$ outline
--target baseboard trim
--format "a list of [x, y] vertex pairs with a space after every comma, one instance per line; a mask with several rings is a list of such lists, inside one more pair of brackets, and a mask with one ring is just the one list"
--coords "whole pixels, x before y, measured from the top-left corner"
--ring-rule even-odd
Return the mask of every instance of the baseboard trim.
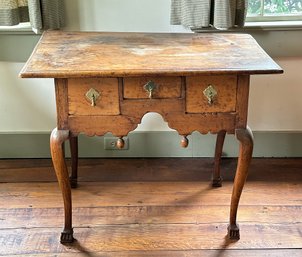
[[[128, 158], [135, 157], [213, 157], [216, 137], [215, 135], [202, 135], [196, 132], [189, 136], [189, 146], [185, 149], [180, 146], [180, 137], [177, 132], [171, 131], [155, 131], [149, 132], [137, 131], [129, 134], [129, 150], [104, 150], [104, 137], [88, 137], [84, 135], [79, 135], [79, 157], [109, 157], [111, 158], [118, 157]], [[0, 133], [0, 158], [50, 158], [49, 143], [49, 139], [50, 133], [45, 132], [41, 133]], [[302, 132], [254, 132], [254, 137], [255, 143], [253, 157], [302, 157]], [[227, 135], [223, 152], [225, 157], [236, 157], [238, 153], [238, 142], [233, 135]], [[69, 156], [68, 142], [66, 145], [66, 156]]]

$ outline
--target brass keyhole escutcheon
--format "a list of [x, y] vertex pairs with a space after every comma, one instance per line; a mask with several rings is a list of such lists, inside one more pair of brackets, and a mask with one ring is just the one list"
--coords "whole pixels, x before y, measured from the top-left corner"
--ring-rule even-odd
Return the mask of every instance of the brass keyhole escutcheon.
[[209, 85], [203, 92], [203, 93], [207, 99], [209, 105], [212, 105], [217, 94], [217, 92], [215, 88], [211, 85]]
[[156, 87], [155, 83], [153, 81], [149, 81], [148, 83], [144, 85], [144, 90], [148, 92], [148, 96], [151, 100], [153, 97], [153, 92], [155, 91]]
[[96, 106], [96, 102], [99, 97], [100, 97], [100, 93], [95, 89], [94, 88], [90, 88], [86, 93], [85, 95], [87, 100], [91, 103], [91, 106]]

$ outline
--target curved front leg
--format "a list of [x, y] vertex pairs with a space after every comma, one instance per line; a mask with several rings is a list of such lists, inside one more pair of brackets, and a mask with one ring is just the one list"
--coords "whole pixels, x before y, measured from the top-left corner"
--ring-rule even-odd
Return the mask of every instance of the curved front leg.
[[69, 176], [65, 160], [64, 151], [64, 142], [69, 139], [69, 130], [59, 130], [56, 128], [51, 132], [50, 143], [51, 153], [53, 164], [56, 174], [60, 188], [61, 189], [64, 203], [64, 208], [65, 220], [64, 229], [61, 234], [60, 243], [70, 243], [74, 240], [73, 236], [72, 221], [72, 212], [71, 193], [71, 189], [69, 180]]
[[236, 129], [235, 133], [237, 138], [240, 142], [240, 147], [237, 168], [234, 183], [231, 201], [230, 216], [230, 223], [228, 229], [228, 234], [230, 239], [234, 239], [236, 240], [240, 239], [239, 227], [236, 222], [237, 217], [237, 213], [239, 202], [244, 185], [248, 174], [248, 170], [250, 162], [252, 157], [253, 145], [253, 138], [252, 131], [248, 128], [244, 129]]
[[212, 182], [212, 186], [215, 187], [221, 187], [222, 185], [222, 179], [220, 171], [221, 158], [222, 154], [226, 131], [222, 130], [223, 131], [219, 131], [217, 135], [215, 151], [214, 164], [214, 168]]

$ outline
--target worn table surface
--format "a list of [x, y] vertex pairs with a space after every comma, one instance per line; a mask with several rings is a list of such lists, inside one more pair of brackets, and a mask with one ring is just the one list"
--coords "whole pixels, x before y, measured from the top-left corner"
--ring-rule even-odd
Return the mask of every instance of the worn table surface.
[[267, 55], [250, 35], [244, 34], [206, 33], [199, 34], [187, 33], [140, 33], [80, 32], [46, 31], [42, 36], [31, 57], [20, 74], [21, 77], [43, 77], [56, 78], [73, 77], [112, 76], [116, 77], [150, 75], [179, 75], [183, 76], [205, 74], [222, 74], [226, 73], [247, 74], [257, 74], [282, 73], [282, 69]]

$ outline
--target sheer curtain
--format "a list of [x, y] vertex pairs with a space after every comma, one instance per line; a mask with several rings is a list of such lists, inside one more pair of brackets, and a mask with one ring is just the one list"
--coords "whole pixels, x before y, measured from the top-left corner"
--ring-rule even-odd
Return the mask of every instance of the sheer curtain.
[[38, 31], [48, 29], [58, 29], [62, 27], [64, 23], [64, 11], [63, 0], [0, 0], [0, 26], [11, 26], [16, 25], [22, 22], [27, 22], [29, 21], [34, 31]]
[[248, 0], [171, 0], [171, 24], [176, 25], [182, 25], [189, 28], [193, 29], [197, 29], [209, 27], [213, 27], [219, 29], [227, 29], [237, 27], [243, 27], [244, 25], [247, 9], [248, 4]]

